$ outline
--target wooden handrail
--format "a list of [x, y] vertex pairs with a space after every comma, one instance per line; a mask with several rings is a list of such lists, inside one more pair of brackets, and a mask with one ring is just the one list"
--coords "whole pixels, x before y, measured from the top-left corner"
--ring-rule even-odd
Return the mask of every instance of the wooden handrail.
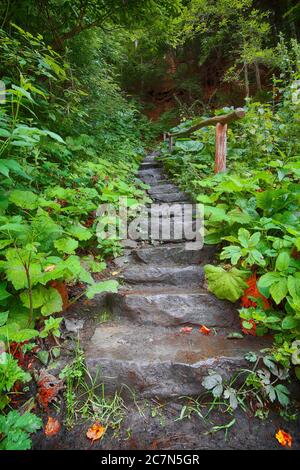
[[215, 173], [222, 172], [226, 171], [227, 138], [227, 132], [228, 124], [234, 121], [241, 119], [245, 116], [245, 112], [243, 108], [237, 108], [232, 112], [224, 115], [216, 116], [207, 119], [202, 121], [195, 124], [189, 128], [175, 133], [170, 133], [164, 134], [164, 140], [167, 139], [169, 140], [169, 149], [171, 153], [173, 150], [174, 142], [174, 138], [184, 136], [194, 132], [202, 128], [210, 126], [216, 126], [216, 144], [215, 167]]

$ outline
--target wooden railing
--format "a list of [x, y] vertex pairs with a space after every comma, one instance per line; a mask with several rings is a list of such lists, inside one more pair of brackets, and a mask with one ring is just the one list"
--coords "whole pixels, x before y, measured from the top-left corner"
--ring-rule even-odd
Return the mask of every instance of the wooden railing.
[[214, 169], [215, 173], [224, 172], [226, 171], [227, 142], [227, 133], [228, 125], [232, 122], [241, 119], [245, 116], [245, 112], [243, 108], [238, 108], [231, 113], [224, 115], [216, 116], [199, 122], [189, 128], [179, 132], [175, 133], [168, 133], [164, 134], [164, 140], [169, 140], [169, 149], [172, 153], [174, 146], [174, 139], [177, 137], [182, 137], [194, 132], [199, 129], [209, 126], [216, 126], [216, 134], [215, 157], [215, 165]]

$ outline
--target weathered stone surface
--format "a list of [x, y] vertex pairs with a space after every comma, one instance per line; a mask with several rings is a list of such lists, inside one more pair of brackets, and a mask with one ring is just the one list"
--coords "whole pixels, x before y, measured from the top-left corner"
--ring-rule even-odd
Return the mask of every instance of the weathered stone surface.
[[138, 244], [137, 241], [129, 239], [126, 239], [121, 241], [121, 245], [125, 248], [137, 248]]
[[204, 280], [204, 272], [202, 267], [194, 265], [188, 266], [171, 266], [141, 265], [133, 265], [125, 269], [122, 274], [123, 277], [126, 282], [135, 284], [140, 283], [144, 284], [147, 283], [158, 283], [182, 286], [183, 285], [194, 285], [199, 286], [203, 284]]
[[153, 193], [167, 193], [174, 192], [178, 191], [178, 187], [173, 184], [169, 183], [166, 184], [152, 185], [148, 191], [150, 195]]
[[165, 264], [205, 264], [210, 262], [213, 260], [216, 250], [216, 246], [205, 246], [201, 249], [187, 250], [185, 242], [178, 244], [170, 244], [165, 246], [142, 248], [138, 250], [134, 250], [133, 254], [136, 259], [148, 264], [152, 263]]
[[266, 341], [255, 338], [246, 338], [242, 341], [236, 340], [228, 340], [225, 336], [212, 335], [207, 337], [196, 330], [189, 334], [181, 333], [179, 329], [171, 329], [145, 326], [138, 327], [131, 324], [121, 322], [116, 324], [110, 323], [99, 326], [85, 348], [86, 362], [90, 372], [95, 376], [99, 373], [98, 380], [105, 383], [107, 391], [121, 388], [124, 384], [131, 388], [137, 390], [141, 396], [150, 396], [173, 397], [185, 395], [194, 395], [203, 392], [202, 381], [209, 369], [213, 369], [222, 374], [223, 377], [230, 377], [234, 371], [238, 370], [245, 365], [244, 354], [250, 350], [257, 351], [266, 346]]
[[128, 265], [132, 259], [130, 255], [126, 255], [118, 257], [113, 260], [114, 263], [117, 267], [122, 268], [125, 266], [129, 266]]
[[138, 223], [135, 224], [128, 232], [128, 236], [133, 238], [135, 240], [148, 240], [146, 241], [155, 240], [165, 242], [181, 242], [185, 240], [194, 241], [198, 240], [200, 242], [202, 239], [200, 229], [201, 231], [201, 221], [193, 221], [192, 217], [187, 217], [183, 218], [177, 217], [157, 217], [152, 215], [147, 218], [140, 218]]
[[148, 214], [154, 217], [187, 217], [193, 219], [196, 215], [200, 218], [201, 214], [196, 204], [188, 203], [177, 202], [173, 203], [158, 203], [154, 202], [153, 204], [149, 205], [148, 210]]
[[138, 290], [115, 294], [108, 294], [108, 301], [112, 312], [123, 318], [129, 318], [138, 323], [163, 325], [165, 326], [189, 323], [200, 325], [204, 324], [209, 327], [216, 327], [223, 328], [238, 325], [237, 321], [238, 315], [233, 305], [219, 300], [205, 290], [198, 289], [194, 291], [171, 289], [144, 289], [141, 285]]
[[167, 175], [165, 173], [161, 168], [156, 168], [158, 167], [152, 168], [151, 167], [149, 168], [139, 170], [138, 175], [141, 178], [146, 177], [154, 179], [157, 178], [162, 178], [162, 177], [166, 178]]
[[72, 318], [69, 319], [65, 318], [64, 321], [66, 329], [69, 332], [76, 333], [84, 327], [84, 320], [80, 319]]
[[174, 202], [184, 202], [189, 203], [189, 196], [186, 194], [178, 190], [177, 192], [169, 193], [157, 193], [151, 192], [151, 197], [152, 199], [157, 201], [169, 203]]
[[156, 168], [161, 167], [161, 164], [153, 159], [151, 160], [145, 160], [141, 163], [140, 167], [141, 169], [140, 171], [145, 169], [152, 168]]

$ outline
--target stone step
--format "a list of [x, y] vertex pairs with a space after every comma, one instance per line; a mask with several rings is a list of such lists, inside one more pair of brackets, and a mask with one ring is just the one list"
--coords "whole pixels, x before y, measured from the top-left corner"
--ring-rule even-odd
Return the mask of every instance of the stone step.
[[[201, 382], [211, 369], [221, 374], [224, 378], [229, 379], [233, 373], [247, 365], [244, 356], [249, 350], [259, 354], [260, 349], [267, 347], [269, 343], [262, 339], [251, 337], [246, 337], [241, 340], [231, 340], [223, 336], [213, 335], [205, 336], [196, 329], [191, 333], [180, 332], [180, 328], [167, 328], [142, 325], [142, 327], [128, 322], [110, 322], [99, 325], [85, 346], [85, 358], [88, 369], [92, 376], [97, 378], [98, 383], [105, 383], [105, 392], [112, 392], [119, 388], [132, 398], [132, 392], [136, 392], [142, 397], [172, 397], [198, 395], [204, 391]], [[99, 393], [103, 390], [99, 386]]]
[[175, 185], [171, 183], [168, 183], [166, 184], [152, 185], [148, 191], [148, 192], [151, 196], [152, 193], [167, 193], [176, 192], [178, 189], [179, 188]]
[[156, 159], [159, 155], [159, 152], [153, 152], [153, 153], [146, 156], [143, 161], [144, 162], [156, 161]]
[[122, 273], [122, 277], [126, 283], [135, 284], [141, 283], [144, 284], [155, 284], [159, 283], [163, 284], [183, 286], [183, 285], [192, 286], [192, 285], [197, 286], [203, 285], [204, 281], [204, 272], [202, 267], [194, 265], [188, 266], [175, 266], [139, 265], [133, 265], [126, 268]]
[[139, 284], [137, 290], [133, 290], [121, 291], [117, 294], [108, 294], [107, 298], [109, 307], [113, 313], [121, 318], [126, 318], [142, 324], [153, 324], [165, 326], [178, 325], [188, 323], [199, 325], [203, 324], [208, 327], [227, 328], [239, 325], [238, 315], [234, 305], [228, 302], [221, 301], [204, 289], [199, 288], [194, 290], [173, 288], [148, 288]]
[[185, 240], [190, 241], [195, 241], [197, 240], [202, 241], [201, 232], [202, 222], [199, 218], [196, 222], [192, 217], [185, 216], [185, 218], [181, 217], [158, 217], [152, 216], [150, 217], [136, 219], [134, 226], [130, 226], [130, 230], [128, 232], [128, 237], [134, 240], [153, 240], [160, 241], [165, 243], [170, 242], [181, 242]]
[[141, 177], [152, 177], [152, 178], [164, 176], [166, 178], [167, 176], [163, 169], [160, 166], [159, 168], [155, 167], [156, 168], [148, 168], [142, 169], [138, 171], [138, 176]]
[[155, 202], [148, 206], [148, 214], [154, 217], [182, 217], [184, 216], [193, 218], [197, 215], [199, 217], [203, 218], [199, 205], [192, 203], [188, 202], [186, 203], [182, 202], [178, 203], [157, 203]]
[[176, 190], [178, 191], [167, 193], [161, 193], [153, 192], [149, 193], [152, 199], [155, 201], [163, 202], [168, 203], [172, 203], [181, 202], [188, 203], [190, 202], [189, 197], [188, 195], [184, 193], [179, 190]]
[[150, 247], [133, 250], [133, 254], [134, 258], [144, 263], [148, 264], [152, 263], [156, 264], [160, 263], [165, 265], [168, 264], [180, 264], [178, 265], [187, 264], [206, 264], [212, 262], [213, 259], [216, 252], [216, 246], [211, 246], [207, 245], [200, 249], [199, 248], [187, 250], [187, 243], [179, 243], [177, 244], [170, 244], [157, 247]]
[[146, 161], [145, 160], [141, 163], [140, 167], [140, 171], [143, 170], [150, 168], [161, 168], [161, 163], [154, 160]]

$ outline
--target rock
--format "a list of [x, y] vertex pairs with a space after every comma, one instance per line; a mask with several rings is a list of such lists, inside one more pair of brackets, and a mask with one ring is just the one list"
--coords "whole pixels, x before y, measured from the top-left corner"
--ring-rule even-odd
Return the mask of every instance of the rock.
[[125, 393], [124, 384], [133, 391], [137, 391], [141, 396], [148, 397], [158, 396], [163, 397], [189, 396], [199, 394], [204, 391], [202, 384], [203, 377], [207, 375], [209, 369], [213, 369], [227, 379], [246, 365], [244, 354], [250, 350], [257, 352], [263, 347], [267, 346], [266, 341], [256, 338], [246, 338], [242, 341], [228, 340], [224, 337], [214, 336], [205, 336], [196, 330], [189, 334], [181, 333], [179, 329], [158, 328], [144, 325], [138, 326], [127, 323], [122, 322], [114, 324], [105, 324], [98, 327], [85, 349], [86, 364], [91, 374], [96, 377], [98, 372], [98, 381], [106, 383], [106, 391], [112, 391], [123, 388]]
[[162, 184], [151, 186], [148, 192], [149, 192], [150, 196], [153, 193], [165, 193], [174, 192], [178, 191], [178, 187], [173, 184], [167, 183], [169, 184]]
[[238, 315], [233, 305], [228, 302], [221, 301], [211, 294], [204, 290], [194, 290], [167, 288], [147, 289], [139, 285], [139, 289], [134, 291], [122, 292], [118, 294], [108, 294], [108, 303], [113, 313], [123, 318], [129, 318], [138, 323], [162, 325], [167, 326], [188, 323], [200, 325], [204, 325], [210, 328], [214, 327], [223, 328], [234, 326], [238, 327]]
[[154, 264], [158, 263], [167, 264], [205, 264], [212, 261], [216, 250], [216, 246], [205, 246], [201, 249], [198, 248], [194, 249], [187, 249], [186, 243], [171, 244], [164, 246], [144, 248], [133, 251], [133, 256], [137, 259], [148, 264], [152, 263]]
[[131, 256], [125, 255], [126, 256], [122, 256], [115, 258], [114, 257], [113, 263], [119, 268], [121, 268], [128, 265], [131, 260]]
[[138, 244], [137, 241], [129, 239], [126, 239], [121, 241], [122, 246], [126, 248], [137, 248]]
[[66, 329], [69, 332], [76, 333], [84, 327], [84, 320], [75, 319], [69, 319], [65, 318], [64, 321]]
[[161, 164], [158, 162], [154, 160], [150, 160], [146, 161], [144, 159], [144, 163], [143, 161], [140, 166], [141, 170], [147, 169], [150, 168], [156, 168], [161, 167]]
[[204, 272], [202, 267], [193, 265], [189, 266], [158, 266], [154, 265], [145, 266], [133, 265], [125, 269], [122, 274], [125, 282], [135, 284], [140, 283], [145, 284], [150, 283], [158, 283], [181, 286], [184, 285], [191, 285], [200, 286], [204, 281]]
[[157, 193], [151, 192], [151, 195], [150, 193], [152, 199], [157, 201], [169, 203], [172, 202], [182, 202], [189, 203], [189, 196], [186, 194], [178, 190], [177, 192], [169, 193]]

